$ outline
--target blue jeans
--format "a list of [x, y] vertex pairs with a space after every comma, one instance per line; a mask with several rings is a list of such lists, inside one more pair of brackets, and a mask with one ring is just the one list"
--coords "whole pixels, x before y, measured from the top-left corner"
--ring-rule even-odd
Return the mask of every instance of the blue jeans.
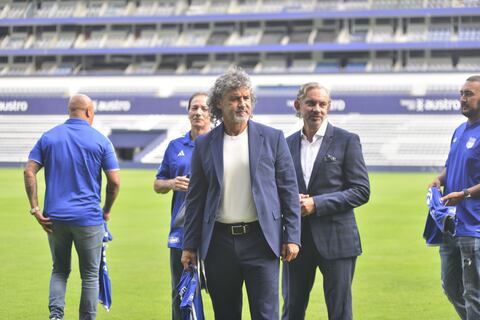
[[440, 246], [440, 250], [442, 274], [442, 286], [446, 295], [454, 307], [461, 318], [465, 320], [480, 319], [480, 238], [468, 237], [456, 237], [444, 236], [444, 243]]
[[64, 313], [66, 285], [71, 269], [71, 261], [72, 243], [74, 244], [78, 255], [80, 273], [82, 281], [82, 288], [79, 312], [79, 320], [92, 320], [96, 318], [99, 290], [99, 271], [104, 228], [103, 225], [83, 227], [73, 226], [67, 223], [57, 221], [53, 221], [53, 232], [48, 234], [48, 238], [53, 262], [53, 266], [50, 283], [49, 305], [50, 317], [56, 316], [63, 319]]

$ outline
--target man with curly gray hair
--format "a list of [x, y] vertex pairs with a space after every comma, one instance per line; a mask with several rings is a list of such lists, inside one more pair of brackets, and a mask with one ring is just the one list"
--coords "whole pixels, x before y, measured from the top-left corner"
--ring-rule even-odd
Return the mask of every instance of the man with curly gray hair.
[[226, 92], [234, 88], [245, 88], [248, 92], [250, 96], [250, 103], [253, 110], [256, 100], [248, 74], [239, 67], [234, 67], [227, 73], [219, 77], [210, 91], [208, 101], [207, 99], [207, 104], [210, 110], [210, 114], [214, 122], [216, 123], [223, 120], [223, 113], [221, 109], [217, 107], [220, 103]]
[[216, 319], [242, 319], [242, 288], [245, 283], [249, 299], [251, 319], [278, 319], [279, 256], [286, 262], [292, 261], [298, 255], [300, 239], [300, 211], [297, 186], [292, 159], [282, 132], [251, 120], [255, 99], [249, 77], [241, 68], [234, 68], [218, 78], [210, 92], [208, 103], [212, 119], [220, 124], [206, 135], [198, 137], [192, 157], [191, 178], [186, 200], [186, 210], [182, 262], [185, 269], [197, 264], [197, 253], [204, 262], [208, 289], [211, 297]]

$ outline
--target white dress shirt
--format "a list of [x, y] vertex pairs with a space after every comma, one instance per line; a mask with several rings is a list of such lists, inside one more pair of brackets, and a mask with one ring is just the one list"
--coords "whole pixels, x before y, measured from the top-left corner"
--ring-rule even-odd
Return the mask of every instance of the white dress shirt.
[[314, 164], [319, 151], [327, 128], [328, 120], [324, 119], [320, 127], [312, 138], [312, 142], [309, 141], [303, 132], [302, 128], [301, 135], [301, 163], [303, 176], [307, 189]]

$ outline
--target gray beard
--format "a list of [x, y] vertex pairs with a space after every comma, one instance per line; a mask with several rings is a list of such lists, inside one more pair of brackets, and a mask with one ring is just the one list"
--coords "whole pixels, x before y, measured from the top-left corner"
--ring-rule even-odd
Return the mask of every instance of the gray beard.
[[247, 116], [238, 116], [234, 115], [233, 119], [235, 123], [239, 124], [242, 123], [246, 123], [249, 119], [251, 117]]

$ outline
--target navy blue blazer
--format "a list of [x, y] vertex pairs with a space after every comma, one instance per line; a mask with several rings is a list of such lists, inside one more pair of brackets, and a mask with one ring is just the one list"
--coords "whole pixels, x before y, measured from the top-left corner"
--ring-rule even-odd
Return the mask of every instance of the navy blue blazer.
[[[276, 256], [280, 256], [280, 251], [282, 243], [295, 243], [300, 245], [300, 234], [301, 224], [298, 189], [292, 158], [288, 149], [283, 133], [279, 130], [254, 122], [250, 120], [248, 124], [249, 161], [252, 194], [261, 228], [265, 238], [271, 249]], [[197, 138], [191, 161], [191, 175], [188, 192], [186, 198], [186, 210], [184, 231], [183, 248], [193, 250], [200, 249], [200, 258], [205, 259], [207, 254], [221, 200], [223, 184], [223, 145], [224, 127], [223, 123], [208, 133]]]
[[370, 191], [368, 174], [364, 160], [358, 135], [349, 132], [340, 128], [335, 127], [329, 123], [319, 151], [315, 160], [308, 186], [305, 185], [301, 164], [301, 130], [286, 138], [294, 163], [300, 193], [307, 194], [313, 197], [316, 208], [316, 213], [303, 218], [302, 223], [310, 227], [314, 243], [317, 250], [324, 258], [331, 259], [358, 256], [362, 252], [359, 234], [353, 209], [365, 203], [369, 200]]

